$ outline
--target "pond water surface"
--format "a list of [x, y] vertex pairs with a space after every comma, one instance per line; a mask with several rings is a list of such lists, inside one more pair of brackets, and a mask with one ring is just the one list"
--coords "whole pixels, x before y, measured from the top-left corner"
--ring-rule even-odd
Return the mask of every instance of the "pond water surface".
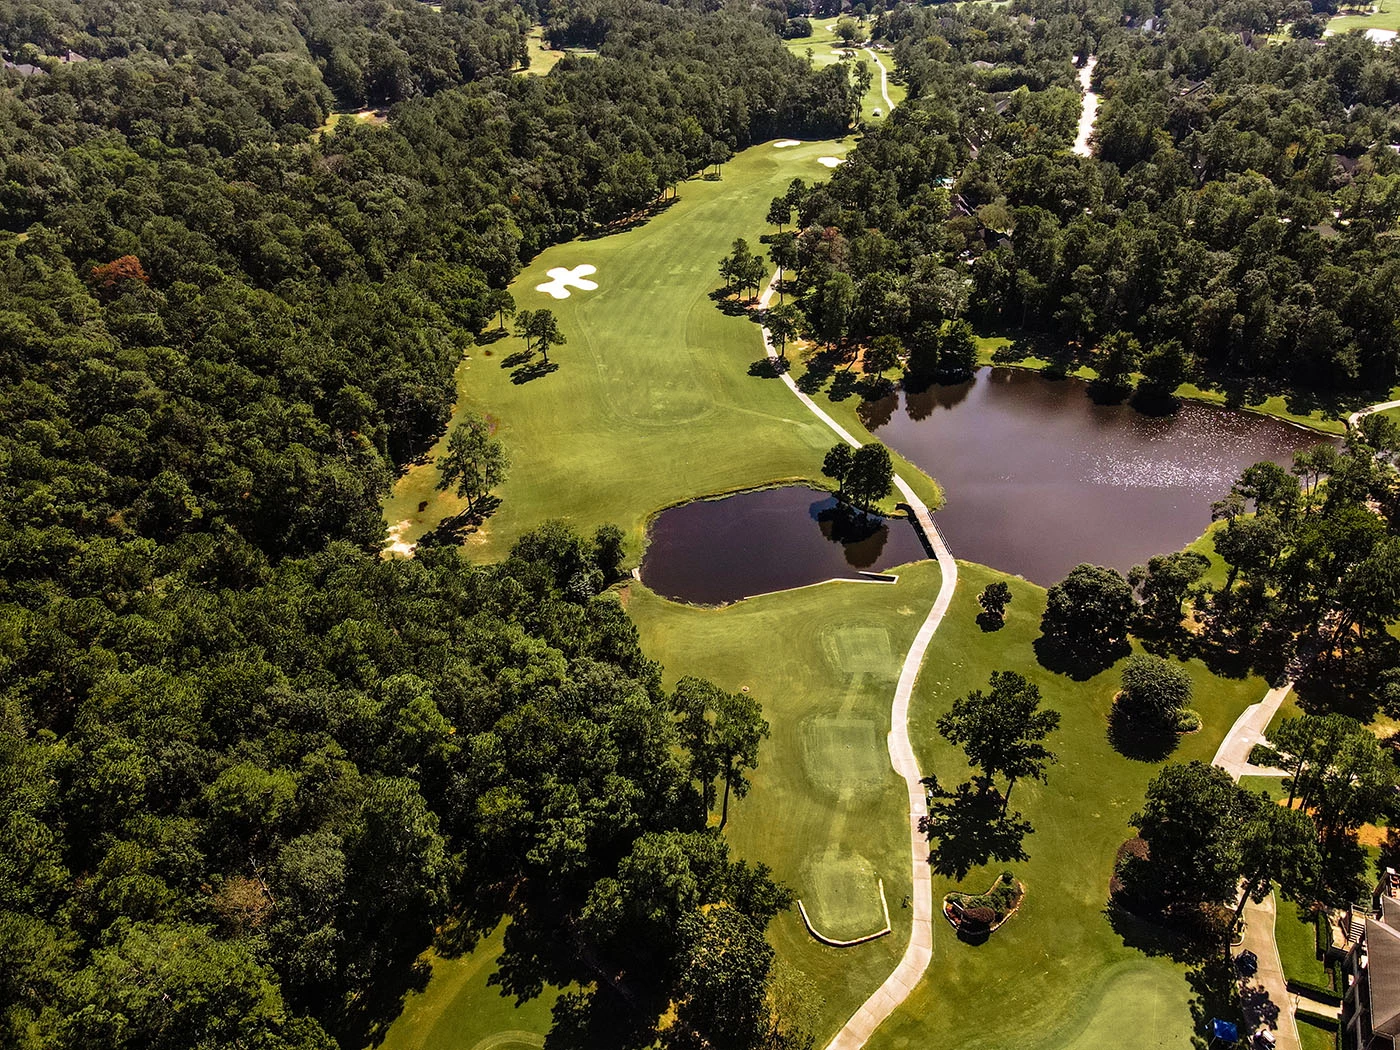
[[1148, 416], [1125, 404], [1096, 405], [1081, 380], [1053, 380], [1024, 369], [983, 368], [971, 382], [896, 394], [861, 407], [862, 419], [875, 435], [939, 481], [948, 501], [935, 517], [954, 554], [1049, 586], [1076, 564], [1086, 561], [1126, 570], [1156, 554], [1179, 550], [1209, 527], [1211, 502], [1222, 497], [1243, 468], [1266, 458], [1291, 466], [1293, 451], [1330, 439], [1268, 417], [1186, 402], [1172, 415]]
[[860, 579], [862, 572], [875, 572], [928, 557], [914, 526], [906, 520], [863, 515], [840, 506], [830, 493], [804, 486], [746, 492], [720, 499], [695, 501], [661, 512], [651, 526], [649, 543], [639, 568], [642, 581], [659, 594], [677, 600], [703, 604], [722, 604], [751, 596], [841, 578]]

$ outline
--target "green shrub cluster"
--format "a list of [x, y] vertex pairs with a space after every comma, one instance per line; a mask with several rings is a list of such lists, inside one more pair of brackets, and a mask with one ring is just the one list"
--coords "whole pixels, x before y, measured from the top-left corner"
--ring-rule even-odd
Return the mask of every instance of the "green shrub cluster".
[[1011, 872], [1003, 871], [987, 894], [973, 895], [954, 892], [948, 895], [950, 901], [956, 902], [963, 908], [965, 913], [970, 913], [977, 909], [990, 909], [994, 914], [996, 923], [1002, 921], [1008, 913], [1014, 909], [1019, 901], [1021, 894], [1019, 886]]

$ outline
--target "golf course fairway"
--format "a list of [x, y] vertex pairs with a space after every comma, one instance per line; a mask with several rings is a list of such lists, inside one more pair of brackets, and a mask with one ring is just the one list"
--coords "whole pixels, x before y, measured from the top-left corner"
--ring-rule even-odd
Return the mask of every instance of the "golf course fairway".
[[[720, 285], [717, 264], [737, 237], [746, 237], [756, 251], [770, 201], [798, 177], [817, 182], [827, 174], [816, 158], [845, 152], [849, 143], [827, 140], [776, 149], [770, 142], [745, 150], [724, 166], [721, 180], [691, 179], [681, 185], [678, 198], [652, 219], [625, 232], [561, 244], [540, 254], [510, 287], [519, 309], [552, 308], [569, 343], [549, 351], [558, 369], [521, 383], [512, 359], [524, 346], [514, 335], [472, 348], [458, 370], [459, 408], [488, 415], [512, 460], [508, 480], [494, 491], [501, 504], [479, 531], [466, 536], [466, 553], [476, 561], [502, 556], [519, 534], [557, 517], [586, 532], [607, 521], [622, 526], [637, 551], [648, 516], [686, 499], [793, 479], [819, 479], [822, 456], [835, 440], [779, 383], [752, 378], [747, 367], [764, 355], [758, 327], [747, 317], [724, 313], [708, 294]], [[384, 511], [396, 540], [409, 543], [465, 506], [453, 494], [436, 491], [436, 466], [427, 461], [400, 477]], [[550, 269], [593, 265], [597, 289], [558, 299], [536, 291]]]

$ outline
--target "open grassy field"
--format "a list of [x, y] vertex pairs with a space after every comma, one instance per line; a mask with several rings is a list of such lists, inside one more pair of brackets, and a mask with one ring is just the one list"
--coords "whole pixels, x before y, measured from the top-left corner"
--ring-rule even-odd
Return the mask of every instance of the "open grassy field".
[[1311, 917], [1300, 910], [1296, 904], [1276, 896], [1276, 913], [1275, 935], [1280, 957], [1286, 976], [1291, 979], [1304, 981], [1326, 988], [1329, 983], [1328, 971], [1316, 954], [1316, 931]]
[[667, 602], [640, 586], [632, 587], [627, 610], [637, 624], [645, 652], [663, 664], [668, 686], [684, 674], [703, 675], [734, 691], [746, 685], [761, 702], [773, 734], [763, 745], [750, 796], [732, 805], [726, 833], [737, 854], [771, 864], [778, 878], [795, 890], [820, 932], [842, 940], [874, 932], [884, 924], [876, 880], [883, 879], [893, 934], [846, 950], [822, 946], [807, 933], [795, 909], [777, 918], [769, 934], [783, 962], [807, 975], [824, 996], [815, 1012], [821, 1044], [891, 971], [907, 943], [910, 922], [902, 901], [910, 891], [905, 787], [890, 765], [886, 746], [890, 701], [903, 657], [938, 590], [937, 563], [926, 562], [901, 569], [899, 583], [889, 586], [831, 583], [755, 598], [721, 609], [704, 609]]
[[[1136, 950], [1132, 931], [1117, 932], [1104, 909], [1115, 850], [1131, 832], [1127, 822], [1160, 764], [1124, 759], [1107, 742], [1107, 716], [1120, 679], [1116, 667], [1080, 683], [1047, 672], [1036, 663], [1032, 648], [1046, 593], [1038, 587], [979, 566], [964, 565], [955, 602], [933, 643], [914, 697], [911, 732], [924, 770], [937, 773], [945, 785], [966, 778], [964, 760], [936, 733], [935, 720], [957, 696], [986, 685], [991, 670], [1016, 669], [1040, 685], [1046, 705], [1062, 712], [1062, 726], [1049, 742], [1061, 757], [1046, 785], [1018, 783], [1011, 802], [1037, 829], [1025, 842], [1028, 862], [973, 869], [959, 888], [979, 893], [1002, 867], [1010, 867], [1029, 889], [1022, 910], [984, 945], [972, 947], [957, 940], [950, 929], [939, 929], [929, 976], [869, 1045], [874, 1049], [922, 1047], [1039, 1050], [1103, 1046], [1110, 1033], [1133, 1032], [1134, 1046], [1190, 1047], [1193, 1030], [1191, 992], [1178, 963]], [[1267, 685], [1258, 679], [1223, 680], [1193, 661], [1187, 665], [1196, 686], [1193, 704], [1205, 720], [1202, 731], [1184, 737], [1170, 761], [1209, 760], [1240, 710], [1263, 696]], [[975, 625], [976, 596], [988, 582], [1005, 578], [1015, 594], [1004, 629], [988, 634]], [[948, 879], [935, 878], [936, 897], [956, 886]]]
[[546, 46], [543, 36], [543, 26], [535, 25], [529, 31], [526, 38], [528, 65], [514, 71], [519, 75], [545, 76], [567, 55], [589, 57], [598, 55], [596, 49], [576, 48], [554, 49]]
[[[495, 490], [501, 507], [466, 544], [472, 557], [495, 558], [521, 533], [551, 518], [563, 518], [583, 530], [612, 521], [625, 528], [635, 552], [650, 514], [691, 497], [799, 478], [819, 479], [822, 456], [835, 440], [779, 382], [750, 377], [747, 367], [764, 354], [758, 329], [747, 316], [726, 315], [707, 294], [720, 285], [716, 265], [736, 237], [745, 236], [756, 250], [769, 203], [796, 176], [817, 180], [826, 172], [816, 158], [844, 153], [849, 145], [825, 140], [779, 149], [770, 143], [750, 148], [725, 165], [721, 181], [691, 180], [681, 186], [679, 199], [649, 221], [622, 233], [555, 246], [527, 266], [511, 289], [520, 309], [552, 308], [569, 343], [550, 352], [559, 369], [526, 382], [511, 359], [524, 345], [513, 336], [471, 350], [458, 371], [459, 407], [489, 414], [512, 460], [510, 479]], [[397, 537], [411, 541], [463, 507], [453, 495], [436, 492], [437, 469], [429, 462], [400, 477], [385, 509], [389, 526], [402, 525]], [[551, 268], [595, 265], [598, 288], [559, 301], [535, 290]]]
[[1341, 13], [1328, 21], [1328, 32], [1339, 34], [1354, 30], [1377, 29], [1400, 31], [1400, 3], [1395, 0], [1377, 0], [1372, 5], [1355, 8], [1343, 8]]
[[[844, 59], [845, 45], [834, 31], [837, 19], [813, 19], [812, 21], [813, 32], [810, 36], [785, 40], [784, 44], [792, 53], [809, 58], [814, 66], [821, 67], [847, 60], [854, 62], [865, 62], [870, 68], [873, 75], [872, 84], [862, 103], [862, 118], [868, 122], [881, 119], [890, 111], [882, 95], [880, 69], [884, 67], [887, 77], [893, 75], [895, 67], [893, 57], [858, 48], [853, 59]], [[891, 102], [896, 106], [903, 102], [907, 96], [907, 88], [889, 79], [888, 88]], [[868, 34], [869, 21], [863, 23]]]

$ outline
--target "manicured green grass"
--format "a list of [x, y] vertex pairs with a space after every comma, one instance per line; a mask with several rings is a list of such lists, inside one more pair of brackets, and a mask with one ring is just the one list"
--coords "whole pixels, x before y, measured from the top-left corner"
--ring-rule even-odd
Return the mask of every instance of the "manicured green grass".
[[856, 948], [836, 949], [821, 945], [807, 933], [795, 909], [777, 918], [769, 935], [783, 962], [807, 975], [824, 997], [817, 1010], [820, 1046], [894, 967], [907, 942], [910, 914], [901, 905], [910, 888], [905, 787], [888, 760], [889, 705], [902, 660], [938, 589], [937, 564], [926, 562], [900, 570], [894, 586], [830, 583], [755, 598], [720, 609], [704, 609], [671, 603], [634, 584], [627, 610], [637, 624], [644, 652], [664, 666], [668, 688], [680, 675], [701, 674], [734, 691], [746, 686], [761, 703], [772, 734], [762, 747], [750, 795], [732, 806], [726, 834], [736, 854], [770, 864], [779, 879], [796, 891], [822, 933], [844, 939], [874, 932], [884, 923], [875, 880], [883, 879], [894, 933]]
[[[813, 35], [784, 41], [785, 46], [795, 54], [809, 58], [814, 66], [823, 67], [843, 61], [866, 62], [873, 76], [872, 83], [862, 102], [862, 117], [867, 123], [879, 120], [888, 115], [888, 108], [880, 89], [880, 66], [891, 76], [894, 72], [894, 62], [892, 56], [870, 52], [857, 44], [855, 58], [845, 59], [843, 54], [847, 47], [832, 29], [826, 27], [836, 25], [837, 18], [819, 19], [813, 18]], [[907, 88], [890, 80], [888, 86], [891, 102], [897, 106], [907, 98]], [[868, 33], [869, 22], [863, 23]], [[876, 109], [881, 110], [879, 115], [874, 114]]]
[[1296, 1019], [1302, 1050], [1335, 1050], [1337, 1026], [1336, 1022], [1298, 1012]]
[[379, 1050], [533, 1050], [543, 1045], [543, 1039], [551, 1024], [551, 1010], [558, 992], [548, 988], [543, 996], [517, 1007], [514, 998], [503, 996], [499, 988], [487, 984], [501, 949], [504, 924], [490, 936], [483, 939], [471, 953], [457, 958], [442, 958], [430, 952], [426, 957], [432, 968], [432, 978], [423, 990], [408, 995], [401, 1015], [389, 1029]]
[[[1002, 868], [1009, 867], [1029, 888], [1021, 911], [985, 945], [971, 946], [959, 942], [948, 928], [937, 928], [931, 971], [907, 1003], [868, 1045], [873, 1049], [919, 1047], [1038, 1050], [1101, 1046], [1131, 1031], [1134, 1046], [1189, 1047], [1194, 1029], [1182, 967], [1127, 945], [1104, 911], [1115, 850], [1132, 833], [1128, 823], [1159, 764], [1129, 760], [1115, 752], [1107, 740], [1107, 717], [1120, 680], [1118, 667], [1079, 683], [1043, 670], [1031, 650], [1044, 604], [1044, 590], [979, 566], [963, 565], [955, 601], [931, 647], [914, 699], [911, 730], [924, 771], [935, 772], [944, 784], [954, 784], [968, 776], [961, 754], [939, 738], [934, 721], [957, 697], [986, 684], [992, 670], [1014, 669], [1040, 685], [1046, 705], [1062, 712], [1061, 729], [1048, 741], [1060, 757], [1046, 784], [1019, 783], [1010, 801], [1037, 829], [1025, 842], [1029, 861], [973, 869], [961, 884], [935, 877], [935, 899], [954, 887], [979, 893]], [[1265, 695], [1267, 684], [1257, 679], [1223, 680], [1194, 660], [1186, 665], [1196, 686], [1193, 704], [1205, 721], [1201, 732], [1183, 737], [1169, 761], [1209, 760], [1241, 709]], [[1004, 629], [984, 634], [975, 622], [977, 593], [995, 579], [1006, 579], [1014, 594]]]
[[1326, 988], [1330, 979], [1326, 968], [1316, 955], [1316, 933], [1311, 916], [1301, 911], [1295, 903], [1276, 897], [1275, 937], [1286, 977]]
[[553, 49], [546, 46], [543, 37], [543, 26], [535, 25], [528, 33], [526, 38], [527, 52], [529, 60], [528, 65], [515, 71], [519, 75], [547, 75], [567, 54], [582, 57], [592, 57], [598, 55], [596, 49], [576, 48]]
[[[1328, 30], [1337, 35], [1358, 29], [1363, 30], [1373, 28], [1400, 31], [1400, 3], [1395, 0], [1379, 0], [1373, 6], [1376, 10], [1372, 13], [1342, 13], [1328, 21]], [[1361, 7], [1363, 12], [1368, 9]]]
[[[669, 505], [702, 495], [797, 479], [819, 480], [821, 459], [835, 439], [779, 382], [748, 375], [749, 365], [763, 356], [760, 332], [747, 316], [727, 316], [707, 294], [720, 285], [716, 264], [740, 235], [757, 249], [769, 203], [795, 176], [819, 180], [826, 171], [815, 158], [845, 152], [847, 144], [823, 140], [777, 150], [771, 143], [750, 148], [725, 165], [721, 181], [692, 180], [681, 186], [679, 199], [653, 219], [623, 233], [551, 247], [526, 267], [511, 289], [520, 309], [552, 308], [569, 343], [550, 352], [558, 370], [518, 385], [506, 359], [524, 348], [514, 336], [471, 349], [458, 371], [459, 407], [489, 414], [512, 460], [509, 480], [494, 491], [502, 505], [466, 546], [472, 557], [498, 558], [522, 532], [552, 518], [562, 518], [584, 531], [609, 521], [624, 527], [636, 552], [648, 517]], [[430, 461], [401, 476], [384, 510], [389, 526], [407, 522], [399, 537], [412, 541], [464, 506], [453, 495], [436, 492], [437, 470]], [[598, 288], [557, 301], [535, 290], [552, 267], [570, 267], [593, 264]]]
[[1277, 801], [1288, 798], [1282, 786], [1283, 778], [1274, 776], [1261, 776], [1247, 775], [1240, 778], [1239, 785], [1246, 790], [1267, 795], [1271, 799]]

